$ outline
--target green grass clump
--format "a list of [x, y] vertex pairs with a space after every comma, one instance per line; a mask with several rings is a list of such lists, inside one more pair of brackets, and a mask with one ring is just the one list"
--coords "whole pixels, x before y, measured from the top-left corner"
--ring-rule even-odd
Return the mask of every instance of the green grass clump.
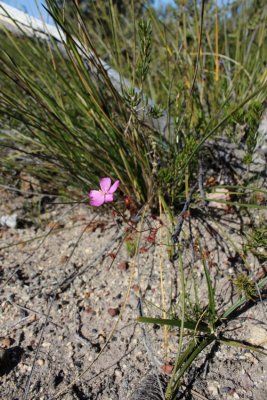
[[267, 258], [267, 230], [264, 226], [260, 226], [254, 228], [247, 234], [245, 244], [242, 246], [246, 254], [249, 250], [251, 252], [258, 257], [258, 259], [264, 262]]
[[[91, 20], [80, 14], [75, 2], [70, 6], [73, 12], [65, 14], [53, 1], [48, 1], [47, 5], [62, 35], [63, 45], [58, 44], [52, 37], [48, 42], [22, 37], [18, 38], [5, 31], [1, 33], [0, 71], [1, 75], [1, 91], [0, 112], [2, 116], [1, 142], [10, 150], [1, 165], [2, 172], [18, 170], [18, 159], [23, 168], [43, 179], [53, 177], [56, 187], [76, 186], [87, 192], [89, 187], [96, 185], [100, 176], [110, 176], [121, 181], [121, 190], [125, 195], [133, 197], [136, 203], [155, 205], [158, 193], [162, 194], [170, 205], [178, 203], [186, 197], [186, 182], [197, 177], [199, 153], [208, 138], [221, 133], [227, 124], [230, 130], [233, 116], [245, 109], [245, 104], [252, 104], [255, 120], [260, 113], [260, 107], [256, 108], [253, 102], [260, 103], [266, 91], [264, 80], [264, 67], [261, 61], [266, 53], [264, 15], [259, 15], [257, 35], [246, 24], [241, 12], [239, 27], [233, 39], [234, 22], [224, 9], [218, 10], [218, 19], [214, 22], [212, 15], [214, 8], [211, 4], [201, 14], [201, 8], [167, 10], [164, 16], [158, 14], [149, 5], [136, 15], [134, 4], [127, 11], [127, 19], [111, 1], [105, 18], [97, 13], [97, 6], [92, 7]], [[99, 55], [106, 59], [120, 73], [130, 80], [128, 87], [122, 80], [120, 88], [112, 81], [103, 67]], [[156, 120], [165, 109], [165, 134], [155, 127]], [[247, 147], [252, 148], [255, 141], [250, 134]], [[249, 44], [253, 56], [248, 57], [247, 48]], [[246, 43], [240, 41], [240, 36], [248, 38]], [[154, 104], [148, 103], [148, 96], [154, 100]], [[198, 37], [202, 31], [201, 43]]]
[[249, 244], [248, 244], [250, 248], [256, 248], [261, 247], [265, 249], [267, 249], [267, 229], [264, 227], [258, 227], [260, 228], [255, 228], [250, 235], [248, 239]]
[[257, 291], [256, 286], [252, 279], [251, 279], [245, 274], [239, 274], [233, 281], [233, 283], [237, 290], [241, 298], [242, 294], [243, 295], [248, 299], [253, 300], [255, 299], [257, 295]]

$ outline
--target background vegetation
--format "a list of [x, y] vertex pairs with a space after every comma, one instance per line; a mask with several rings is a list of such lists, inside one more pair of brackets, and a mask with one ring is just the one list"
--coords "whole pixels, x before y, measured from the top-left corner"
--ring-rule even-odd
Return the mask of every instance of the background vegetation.
[[[266, 5], [258, 1], [235, 1], [226, 7], [218, 7], [214, 1], [209, 1], [201, 12], [202, 4], [196, 1], [177, 1], [175, 7], [168, 6], [164, 11], [155, 10], [151, 3], [133, 2], [85, 2], [58, 2], [48, 1], [47, 5], [57, 25], [66, 36], [64, 55], [52, 37], [48, 43], [36, 39], [16, 38], [6, 31], [1, 32], [1, 95], [0, 102], [2, 147], [12, 149], [2, 157], [1, 166], [2, 176], [23, 168], [49, 181], [52, 174], [56, 188], [75, 186], [85, 191], [102, 176], [107, 175], [120, 179], [122, 191], [140, 205], [149, 200], [153, 204], [159, 191], [170, 204], [177, 201], [177, 193], [183, 195], [186, 186], [185, 181], [196, 177], [200, 149], [209, 137], [222, 134], [225, 129], [232, 138], [236, 140], [233, 122], [237, 117], [240, 124], [245, 120], [250, 122], [247, 138], [255, 134], [255, 127], [261, 114], [266, 93]], [[116, 87], [103, 68], [99, 56], [129, 81], [121, 80], [121, 88]], [[156, 118], [163, 114], [165, 125], [164, 134], [151, 125], [151, 117]], [[88, 73], [87, 65], [94, 73]]]

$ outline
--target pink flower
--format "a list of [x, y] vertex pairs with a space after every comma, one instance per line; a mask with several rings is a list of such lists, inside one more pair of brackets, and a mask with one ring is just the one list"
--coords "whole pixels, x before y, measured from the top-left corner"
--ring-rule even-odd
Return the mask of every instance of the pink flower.
[[100, 178], [100, 186], [101, 190], [91, 190], [89, 193], [90, 205], [98, 207], [107, 202], [112, 202], [113, 200], [113, 194], [117, 189], [119, 185], [119, 180], [115, 181], [113, 185], [111, 187], [111, 179], [108, 177], [104, 178]]

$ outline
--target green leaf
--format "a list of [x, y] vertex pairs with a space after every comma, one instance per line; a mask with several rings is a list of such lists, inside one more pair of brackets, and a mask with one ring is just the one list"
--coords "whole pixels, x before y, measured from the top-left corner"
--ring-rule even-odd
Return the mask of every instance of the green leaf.
[[242, 348], [256, 352], [267, 356], [267, 352], [264, 351], [259, 348], [259, 347], [249, 344], [236, 340], [225, 338], [220, 337], [219, 342], [229, 346], [238, 348]]
[[[136, 319], [138, 322], [162, 325], [166, 325], [180, 328], [182, 325], [182, 321], [178, 319], [164, 319], [158, 318], [144, 317], [140, 317]], [[184, 328], [187, 329], [194, 331], [210, 333], [211, 332], [209, 326], [202, 322], [199, 323], [194, 321], [184, 321], [183, 324]]]
[[206, 281], [208, 288], [208, 296], [209, 302], [208, 306], [210, 322], [211, 322], [212, 329], [214, 332], [214, 324], [216, 319], [217, 313], [216, 314], [215, 300], [214, 287], [213, 289], [212, 282], [210, 276], [210, 274], [207, 266], [206, 261], [204, 257], [202, 257], [202, 261], [204, 268], [205, 275]]
[[[243, 296], [235, 302], [232, 306], [227, 309], [219, 319], [219, 321], [230, 317], [232, 313], [233, 313], [241, 306], [249, 300], [244, 296]], [[259, 283], [257, 283], [257, 287], [259, 290], [263, 288], [266, 284], [267, 286], [267, 275], [266, 277], [261, 279]]]

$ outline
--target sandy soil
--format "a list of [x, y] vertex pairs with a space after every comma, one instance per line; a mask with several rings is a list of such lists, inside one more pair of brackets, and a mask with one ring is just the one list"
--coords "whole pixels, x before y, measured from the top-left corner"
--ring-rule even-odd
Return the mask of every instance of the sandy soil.
[[[167, 378], [176, 353], [179, 334], [177, 328], [169, 332], [168, 353], [164, 344], [164, 330], [155, 325], [145, 325], [135, 322], [140, 313], [140, 292], [144, 315], [161, 317], [160, 264], [163, 268], [166, 309], [173, 303], [173, 311], [178, 316], [180, 311], [177, 295], [180, 285], [178, 262], [169, 262], [167, 240], [164, 233], [160, 247], [160, 219], [149, 216], [141, 239], [140, 252], [136, 265], [122, 241], [127, 225], [107, 209], [106, 213], [95, 213], [86, 205], [56, 205], [57, 199], [46, 198], [41, 201], [39, 196], [13, 194], [7, 190], [1, 190], [1, 215], [17, 212], [19, 225], [15, 228], [1, 228], [0, 265], [1, 288], [0, 341], [0, 397], [5, 400], [38, 399], [102, 399], [152, 398], [149, 394], [144, 397], [136, 389], [148, 374], [165, 374]], [[198, 399], [235, 399], [262, 400], [267, 397], [267, 383], [266, 379], [267, 359], [263, 355], [244, 349], [230, 347], [216, 343], [204, 351], [186, 374], [179, 398]], [[249, 221], [246, 215], [236, 214], [233, 210], [216, 208], [210, 220], [196, 212], [192, 214], [192, 229], [196, 244], [199, 239], [207, 254], [207, 260], [212, 279], [216, 283], [217, 305], [221, 310], [231, 304], [237, 295], [231, 279], [245, 268], [231, 241], [238, 245], [241, 235], [240, 230], [245, 231]], [[263, 295], [263, 302], [252, 303], [225, 328], [225, 336], [259, 345], [267, 350], [266, 307]], [[201, 305], [207, 305], [207, 291], [202, 264], [196, 248], [193, 255], [189, 240], [188, 220], [185, 222], [182, 239], [187, 291], [193, 294], [192, 273], [196, 276]], [[263, 273], [263, 264], [251, 256], [249, 274], [254, 277]], [[133, 229], [133, 238], [138, 234]]]

